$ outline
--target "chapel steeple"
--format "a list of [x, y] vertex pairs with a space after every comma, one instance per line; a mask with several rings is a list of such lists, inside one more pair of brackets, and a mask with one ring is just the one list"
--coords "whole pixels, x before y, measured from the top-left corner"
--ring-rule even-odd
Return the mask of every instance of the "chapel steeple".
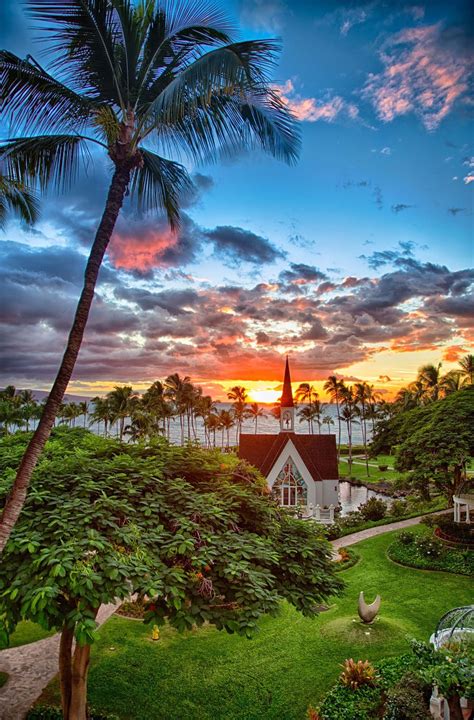
[[292, 391], [288, 355], [286, 361], [283, 388], [280, 404], [280, 432], [294, 432], [295, 411]]

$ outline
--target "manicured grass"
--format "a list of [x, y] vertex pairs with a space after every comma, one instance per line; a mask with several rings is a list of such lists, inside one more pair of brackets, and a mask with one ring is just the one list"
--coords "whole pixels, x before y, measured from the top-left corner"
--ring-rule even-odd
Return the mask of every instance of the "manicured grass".
[[[392, 563], [386, 556], [387, 547], [393, 542], [394, 534], [390, 533], [358, 544], [356, 548], [362, 559], [354, 566], [340, 574], [348, 582], [344, 596], [333, 601], [330, 610], [313, 620], [304, 618], [285, 603], [278, 618], [266, 618], [261, 621], [261, 632], [251, 641], [207, 628], [180, 635], [169, 628], [163, 628], [160, 642], [151, 641], [151, 628], [135, 621], [113, 616], [102, 628], [92, 654], [89, 690], [90, 702], [94, 707], [116, 713], [124, 720], [223, 720], [303, 720], [309, 704], [317, 705], [326, 691], [333, 685], [340, 671], [340, 663], [347, 658], [377, 660], [385, 656], [402, 654], [408, 650], [407, 635], [427, 640], [439, 618], [450, 608], [470, 602], [472, 585], [467, 577], [409, 569]], [[368, 629], [357, 620], [357, 598], [361, 589], [370, 603], [379, 591], [383, 597], [380, 619]], [[41, 699], [45, 703], [58, 701], [58, 689], [55, 681]]]
[[47, 637], [53, 633], [45, 630], [37, 624], [29, 621], [22, 621], [17, 626], [15, 630], [10, 637], [9, 645], [5, 645], [0, 642], [0, 650], [6, 647], [14, 647], [30, 643]]
[[0, 672], [0, 689], [7, 681], [9, 676], [8, 674], [4, 672]]
[[[395, 460], [395, 456], [381, 455], [375, 458], [369, 458], [369, 477], [367, 474], [364, 456], [356, 456], [352, 465], [351, 476], [353, 479], [360, 480], [365, 484], [385, 482], [392, 483], [403, 475], [399, 471], [395, 471], [393, 467]], [[339, 463], [339, 473], [341, 478], [349, 477], [349, 466], [346, 455]], [[383, 471], [378, 470], [378, 465], [387, 465], [390, 469]]]

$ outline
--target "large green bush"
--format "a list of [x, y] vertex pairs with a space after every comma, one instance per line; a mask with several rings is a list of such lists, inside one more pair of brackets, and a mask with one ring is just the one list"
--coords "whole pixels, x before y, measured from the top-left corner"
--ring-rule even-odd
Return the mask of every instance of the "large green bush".
[[[431, 534], [418, 537], [413, 533], [400, 532], [395, 542], [390, 545], [387, 552], [389, 558], [397, 563], [411, 567], [449, 572], [465, 575], [474, 575], [474, 551], [451, 548], [433, 538]], [[407, 543], [407, 536], [411, 535], [413, 539]]]

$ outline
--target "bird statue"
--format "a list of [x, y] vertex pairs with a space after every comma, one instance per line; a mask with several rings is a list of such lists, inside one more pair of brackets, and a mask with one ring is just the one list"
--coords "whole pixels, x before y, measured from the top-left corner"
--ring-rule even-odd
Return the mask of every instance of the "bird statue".
[[381, 600], [381, 596], [377, 595], [373, 603], [367, 605], [364, 598], [364, 593], [362, 590], [359, 595], [358, 604], [358, 612], [359, 616], [363, 623], [368, 624], [372, 623], [377, 615], [380, 609]]

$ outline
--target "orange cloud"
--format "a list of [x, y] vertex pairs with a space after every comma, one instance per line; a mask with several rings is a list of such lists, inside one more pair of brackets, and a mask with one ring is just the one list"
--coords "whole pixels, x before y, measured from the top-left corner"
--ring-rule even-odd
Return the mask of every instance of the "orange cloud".
[[453, 346], [446, 347], [443, 352], [442, 358], [446, 361], [451, 362], [457, 362], [461, 357], [467, 353], [467, 350], [463, 346], [459, 345], [451, 345]]
[[335, 96], [326, 100], [318, 100], [315, 98], [303, 98], [296, 92], [292, 80], [288, 80], [282, 85], [275, 85], [274, 89], [296, 118], [301, 121], [315, 122], [321, 120], [332, 123], [341, 113], [348, 115], [352, 119], [357, 119], [359, 112], [357, 106], [352, 103], [347, 103], [341, 96]]
[[131, 271], [146, 272], [158, 266], [166, 266], [163, 256], [165, 251], [177, 244], [177, 235], [169, 230], [156, 231], [149, 230], [138, 238], [134, 236], [121, 233], [115, 233], [111, 241], [108, 252], [111, 262], [116, 268]]
[[470, 58], [462, 53], [459, 49], [445, 42], [442, 36], [442, 26], [438, 24], [404, 30], [391, 37], [385, 45], [381, 54], [385, 68], [382, 73], [370, 75], [363, 92], [364, 96], [371, 100], [380, 119], [388, 123], [396, 117], [412, 111], [420, 115], [427, 130], [434, 130], [450, 112], [456, 100], [467, 91], [470, 72]]

